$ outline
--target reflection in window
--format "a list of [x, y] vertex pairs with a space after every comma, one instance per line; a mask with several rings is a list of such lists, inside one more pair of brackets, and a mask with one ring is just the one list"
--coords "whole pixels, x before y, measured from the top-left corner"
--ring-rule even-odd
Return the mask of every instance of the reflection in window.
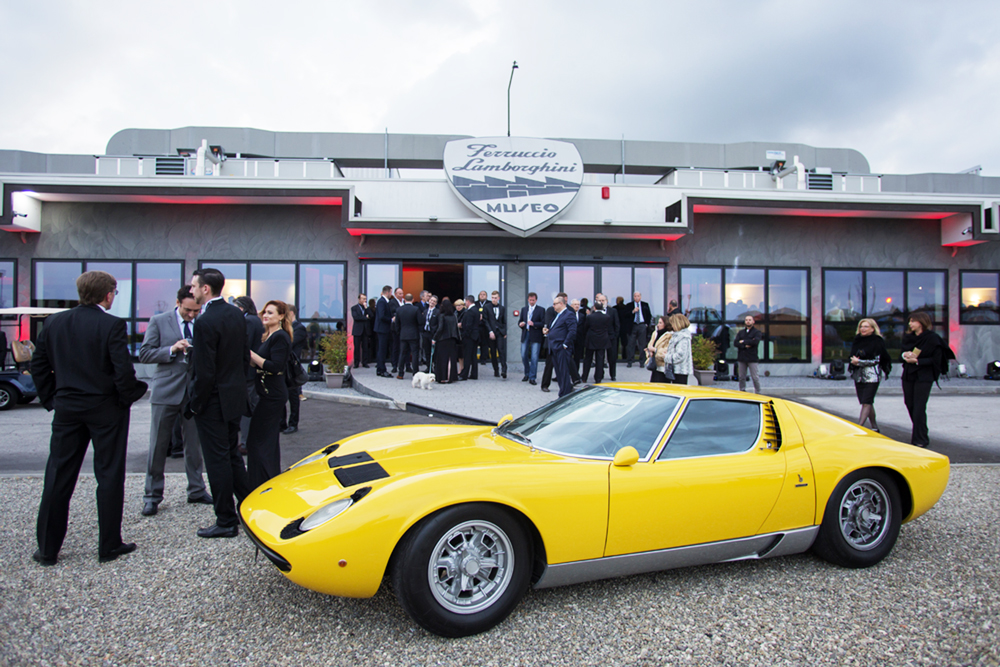
[[70, 308], [78, 304], [78, 294], [75, 281], [83, 272], [83, 266], [81, 262], [35, 261], [34, 266], [34, 305], [40, 307]]
[[699, 268], [681, 267], [680, 272], [680, 306], [693, 323], [713, 326], [722, 322], [721, 277], [721, 268]]
[[566, 292], [570, 300], [587, 298], [589, 303], [593, 303], [595, 293], [594, 270], [594, 266], [563, 266], [563, 291]]
[[909, 312], [926, 312], [933, 322], [943, 322], [947, 317], [945, 307], [946, 302], [945, 283], [945, 273], [937, 271], [929, 272], [911, 271], [907, 273], [907, 299], [906, 304]]
[[226, 263], [212, 262], [203, 264], [201, 268], [213, 268], [219, 270], [223, 275], [225, 279], [222, 295], [225, 300], [231, 303], [234, 298], [241, 296], [248, 295], [247, 288], [247, 267], [245, 263]]
[[903, 293], [903, 273], [894, 271], [867, 271], [866, 285], [867, 289], [866, 295], [867, 315], [874, 318], [884, 317], [901, 313], [904, 306]]
[[740, 453], [749, 450], [756, 443], [760, 433], [761, 411], [759, 404], [739, 401], [710, 400], [691, 400], [661, 454], [660, 459], [674, 459]]
[[186, 282], [182, 275], [182, 267], [180, 262], [136, 262], [136, 317], [141, 318], [147, 318], [171, 310], [175, 307], [177, 290]]
[[104, 271], [114, 276], [117, 281], [117, 293], [109, 313], [121, 318], [131, 318], [132, 292], [132, 263], [110, 262], [87, 262], [86, 271]]
[[843, 321], [860, 319], [863, 306], [863, 276], [861, 271], [849, 271], [829, 270], [824, 273], [825, 301], [825, 319], [831, 321]]
[[648, 302], [652, 313], [654, 317], [667, 313], [666, 304], [664, 298], [664, 269], [660, 267], [637, 267], [634, 271], [634, 290], [641, 292], [643, 300]]
[[740, 321], [749, 315], [758, 320], [764, 311], [764, 269], [725, 269], [725, 318], [730, 321]]
[[610, 306], [614, 306], [617, 302], [617, 297], [622, 297], [626, 303], [632, 300], [632, 267], [605, 266], [601, 266], [601, 291], [607, 298]]
[[401, 286], [400, 263], [382, 264], [370, 263], [365, 265], [365, 294], [370, 299], [378, 299], [381, 294], [382, 288], [387, 285], [392, 289]]
[[772, 269], [768, 273], [768, 314], [770, 321], [794, 322], [804, 322], [807, 318], [809, 300], [807, 275], [805, 271]]
[[15, 261], [11, 260], [0, 260], [0, 308], [16, 307], [15, 286]]
[[302, 318], [344, 319], [345, 315], [343, 296], [345, 288], [344, 275], [344, 266], [340, 264], [301, 264], [299, 268], [299, 285], [298, 304]]
[[[261, 309], [270, 299], [295, 304], [295, 264], [250, 263], [250, 289], [248, 293], [253, 299], [257, 307]], [[328, 301], [325, 305], [328, 310], [331, 304]], [[341, 302], [339, 311], [343, 313], [343, 306]]]
[[1000, 323], [1000, 273], [994, 272], [980, 272], [962, 271], [960, 281], [961, 301], [960, 320], [961, 324], [995, 324]]
[[488, 299], [494, 290], [499, 292], [502, 304], [505, 298], [503, 286], [503, 266], [499, 264], [478, 265], [470, 263], [467, 267], [467, 293], [477, 297], [480, 291], [485, 291]]
[[556, 266], [546, 266], [530, 265], [528, 269], [528, 292], [533, 292], [537, 294], [539, 304], [544, 307], [549, 307], [560, 290], [560, 268]]

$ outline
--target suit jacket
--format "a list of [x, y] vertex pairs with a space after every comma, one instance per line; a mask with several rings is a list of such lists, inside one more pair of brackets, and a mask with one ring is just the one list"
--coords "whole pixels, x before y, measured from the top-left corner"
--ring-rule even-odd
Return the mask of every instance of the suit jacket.
[[[488, 302], [483, 311], [484, 320], [488, 331], [492, 331], [498, 339], [506, 336], [506, 314], [505, 307], [501, 304], [494, 306], [492, 302]], [[498, 309], [498, 313], [494, 313], [494, 309]]]
[[585, 347], [585, 338], [587, 327], [587, 320], [589, 316], [582, 308], [579, 311], [573, 312], [571, 307], [570, 310], [576, 320], [576, 329], [575, 348], [577, 353], [581, 355]]
[[[643, 301], [640, 301], [640, 309], [644, 324], [648, 327], [651, 326], [655, 326], [655, 323], [651, 321], [652, 317], [650, 308], [647, 302]], [[625, 313], [630, 320], [629, 331], [634, 324], [635, 315], [632, 311], [635, 307], [635, 301], [625, 303], [627, 310]]]
[[617, 340], [614, 334], [612, 316], [605, 311], [598, 310], [594, 310], [586, 319], [585, 344], [587, 349], [606, 349], [611, 346], [612, 341]]
[[611, 308], [617, 313], [618, 326], [617, 330], [619, 334], [627, 336], [631, 332], [634, 321], [634, 317], [631, 311], [632, 307], [630, 302], [626, 302], [620, 306], [616, 305]]
[[411, 303], [407, 303], [397, 309], [395, 321], [393, 324], [394, 331], [399, 332], [400, 340], [418, 340], [420, 335], [420, 328], [418, 322], [418, 317], [420, 313], [419, 307]]
[[479, 310], [474, 306], [466, 308], [459, 314], [458, 320], [461, 325], [460, 332], [462, 340], [480, 341], [480, 325], [481, 316]]
[[621, 326], [618, 311], [612, 307], [605, 310], [611, 321], [612, 330], [611, 330], [613, 338], [609, 342], [608, 347], [617, 346], [617, 341], [619, 337]]
[[[180, 406], [185, 403], [193, 363], [185, 363], [183, 353], [171, 354], [170, 347], [184, 337], [178, 323], [176, 309], [152, 317], [150, 321], [138, 354], [139, 361], [148, 364], [157, 364], [152, 383], [151, 404]], [[191, 321], [192, 332], [194, 325]]]
[[[250, 351], [258, 352], [261, 345], [264, 332], [264, 328], [262, 322], [257, 314], [253, 313], [244, 313], [247, 343]], [[250, 365], [248, 356], [245, 371], [246, 381], [250, 382], [254, 382], [256, 378], [256, 368]]]
[[553, 321], [549, 327], [549, 331], [547, 335], [548, 346], [550, 351], [555, 350], [561, 347], [566, 347], [572, 355], [574, 346], [577, 328], [577, 323], [571, 308], [567, 307], [558, 316], [554, 313]]
[[244, 368], [249, 365], [250, 348], [246, 333], [247, 325], [240, 310], [222, 300], [214, 300], [205, 306], [203, 312], [195, 321], [193, 344], [193, 355], [194, 375], [190, 389], [189, 409], [196, 414], [203, 412], [210, 399], [216, 395], [220, 402], [224, 419], [227, 423], [250, 413], [249, 409]]
[[352, 327], [351, 334], [355, 336], [364, 335], [367, 321], [366, 310], [361, 304], [356, 304], [351, 307]]
[[80, 305], [69, 310], [49, 316], [38, 338], [31, 362], [31, 372], [41, 404], [48, 410], [87, 412], [115, 407], [126, 408], [143, 396], [148, 386], [137, 379], [128, 349], [126, 321], [105, 312], [97, 305]]
[[291, 351], [297, 358], [301, 359], [301, 355], [308, 345], [308, 333], [305, 327], [300, 320], [296, 320], [292, 325], [293, 337], [291, 347]]
[[384, 296], [380, 296], [376, 302], [376, 314], [374, 324], [374, 329], [375, 333], [390, 333], [391, 329], [391, 323], [392, 315], [390, 309], [390, 303]]
[[[545, 322], [545, 308], [536, 303], [532, 314], [531, 325], [529, 328], [527, 318], [530, 306], [526, 305], [520, 312], [519, 317], [519, 328], [521, 328], [521, 342], [540, 343], [544, 340], [544, 334], [541, 332]], [[525, 322], [525, 327], [520, 327], [521, 322]]]
[[[417, 322], [421, 337], [432, 337], [437, 328], [437, 324], [440, 316], [440, 307], [435, 307], [432, 312], [429, 308], [419, 312]], [[429, 318], [429, 327], [424, 326], [428, 323]]]

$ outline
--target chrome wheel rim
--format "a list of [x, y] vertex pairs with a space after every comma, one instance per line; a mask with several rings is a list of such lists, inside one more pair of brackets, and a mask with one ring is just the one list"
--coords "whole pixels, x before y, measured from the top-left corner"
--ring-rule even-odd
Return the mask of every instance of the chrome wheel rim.
[[866, 551], [875, 548], [883, 541], [888, 530], [892, 508], [886, 490], [878, 483], [870, 479], [856, 481], [842, 497], [840, 508], [840, 527], [844, 538], [855, 550]]
[[0, 388], [0, 407], [5, 407], [13, 401], [12, 393], [10, 391], [4, 388]]
[[481, 520], [472, 520], [453, 527], [438, 541], [431, 553], [428, 568], [428, 578], [431, 591], [436, 601], [449, 611], [460, 614], [472, 614], [489, 607], [503, 594], [509, 585], [513, 574], [514, 556], [511, 542], [505, 532], [493, 523]]

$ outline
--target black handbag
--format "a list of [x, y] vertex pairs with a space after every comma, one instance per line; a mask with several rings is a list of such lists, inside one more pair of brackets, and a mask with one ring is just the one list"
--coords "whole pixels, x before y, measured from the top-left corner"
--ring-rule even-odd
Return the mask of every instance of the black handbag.
[[307, 375], [303, 369], [297, 355], [291, 353], [289, 358], [288, 365], [287, 375], [290, 385], [300, 387], [306, 384], [308, 380]]
[[656, 371], [656, 363], [655, 354], [650, 356], [645, 366], [646, 370], [652, 371]]

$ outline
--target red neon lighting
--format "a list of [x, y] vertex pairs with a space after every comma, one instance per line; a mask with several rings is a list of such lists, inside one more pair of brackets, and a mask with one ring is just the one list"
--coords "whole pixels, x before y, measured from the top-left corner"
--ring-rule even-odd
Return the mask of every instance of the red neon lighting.
[[[886, 212], [867, 210], [861, 208], [848, 210], [838, 209], [816, 209], [765, 207], [758, 215], [773, 215], [793, 217], [853, 218], [861, 218], [872, 217], [876, 218], [885, 217]], [[697, 204], [693, 207], [694, 213], [721, 214], [733, 214], [745, 212], [745, 207], [737, 205], [715, 205]], [[901, 212], [893, 212], [892, 217], [901, 217], [905, 219], [938, 220], [948, 216], [953, 212]]]

